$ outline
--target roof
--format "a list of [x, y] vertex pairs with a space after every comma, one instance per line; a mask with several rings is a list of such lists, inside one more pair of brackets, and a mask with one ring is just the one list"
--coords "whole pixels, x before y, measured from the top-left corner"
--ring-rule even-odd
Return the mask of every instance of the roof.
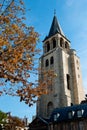
[[49, 121], [49, 119], [46, 119], [39, 116], [35, 116], [37, 117], [29, 124], [31, 125], [35, 123], [35, 125], [38, 121], [43, 123], [47, 125]]
[[64, 34], [60, 26], [60, 25], [57, 20], [57, 17], [54, 15], [53, 19], [50, 30], [48, 36], [46, 36], [44, 40], [46, 40], [46, 39], [51, 37], [52, 36], [58, 33], [59, 33], [64, 36]]
[[29, 125], [29, 130], [47, 130], [48, 125], [48, 121], [44, 119], [41, 117], [37, 116]]
[[[87, 104], [79, 104], [81, 105], [76, 105], [68, 107], [60, 108], [58, 108], [54, 109], [54, 110], [51, 115], [50, 120], [50, 122], [56, 122], [54, 121], [58, 122], [67, 121], [79, 119], [83, 118], [87, 118]], [[71, 113], [73, 115], [68, 115]], [[78, 115], [78, 114], [82, 114], [83, 115]], [[82, 113], [79, 113], [80, 112]]]
[[38, 118], [44, 122], [46, 124], [48, 124], [49, 120], [50, 119], [43, 118], [39, 116]]

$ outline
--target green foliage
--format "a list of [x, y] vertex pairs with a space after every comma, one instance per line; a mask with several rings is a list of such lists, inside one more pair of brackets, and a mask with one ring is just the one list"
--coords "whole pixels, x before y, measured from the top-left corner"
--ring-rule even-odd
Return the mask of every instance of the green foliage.
[[2, 120], [6, 118], [7, 117], [6, 113], [5, 113], [1, 111], [0, 112], [0, 122], [1, 124]]

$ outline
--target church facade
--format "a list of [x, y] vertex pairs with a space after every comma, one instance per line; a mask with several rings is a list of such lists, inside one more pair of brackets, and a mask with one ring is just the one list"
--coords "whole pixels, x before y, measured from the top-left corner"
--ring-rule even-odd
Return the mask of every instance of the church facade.
[[[80, 60], [78, 56], [77, 55], [75, 50], [71, 48], [71, 44], [67, 37], [64, 34], [60, 26], [56, 16], [54, 15], [52, 23], [48, 36], [46, 36], [43, 42], [43, 54], [40, 59], [40, 68], [43, 69], [48, 70], [52, 69], [56, 73], [56, 77], [52, 83], [52, 84], [50, 87], [51, 91], [52, 92], [46, 95], [42, 95], [38, 98], [37, 107], [37, 116], [39, 116], [45, 118], [49, 118], [50, 115], [55, 108], [58, 108], [70, 106], [77, 104], [80, 104], [81, 101], [84, 100], [84, 93], [82, 81], [81, 69], [80, 64]], [[41, 71], [39, 75], [39, 79], [41, 79], [43, 74]]]

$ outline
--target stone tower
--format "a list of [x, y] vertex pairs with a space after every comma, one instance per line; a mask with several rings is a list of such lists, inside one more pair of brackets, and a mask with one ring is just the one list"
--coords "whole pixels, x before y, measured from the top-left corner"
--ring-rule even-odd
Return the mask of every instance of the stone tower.
[[[57, 20], [57, 17], [54, 15], [52, 23], [48, 36], [47, 35], [43, 42], [43, 54], [40, 59], [40, 66], [43, 70], [43, 67], [45, 70], [52, 69], [56, 72], [57, 75], [53, 84], [51, 87], [51, 93], [47, 95], [42, 95], [42, 96], [38, 98], [37, 107], [37, 115], [42, 117], [47, 118], [49, 117], [53, 109], [56, 108], [68, 106], [76, 104], [79, 104], [84, 98], [84, 92], [82, 83], [82, 79], [80, 66], [80, 62], [79, 58], [76, 54], [76, 51], [70, 47], [71, 45], [70, 41], [67, 38], [64, 34]], [[42, 75], [42, 73], [39, 74]], [[41, 78], [40, 76], [39, 78]]]

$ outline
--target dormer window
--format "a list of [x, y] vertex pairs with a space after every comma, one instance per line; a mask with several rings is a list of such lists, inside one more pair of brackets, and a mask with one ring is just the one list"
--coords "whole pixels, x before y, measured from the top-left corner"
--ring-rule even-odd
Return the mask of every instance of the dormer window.
[[71, 119], [72, 119], [75, 113], [74, 111], [70, 111], [68, 114], [68, 118]]
[[59, 118], [60, 114], [58, 112], [56, 116], [58, 117], [56, 118]]
[[57, 121], [58, 117], [59, 119], [60, 114], [58, 113], [54, 115], [54, 121]]
[[79, 117], [79, 118], [83, 116], [84, 110], [78, 110], [77, 113], [77, 117]]
[[57, 117], [58, 116], [54, 115], [54, 121], [57, 121]]

